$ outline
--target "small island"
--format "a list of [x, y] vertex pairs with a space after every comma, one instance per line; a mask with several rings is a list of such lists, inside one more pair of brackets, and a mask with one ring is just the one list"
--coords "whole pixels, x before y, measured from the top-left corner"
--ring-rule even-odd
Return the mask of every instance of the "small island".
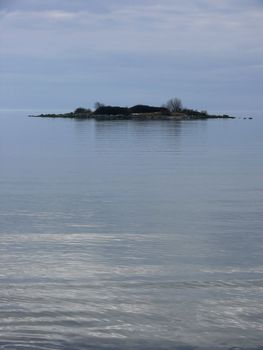
[[186, 120], [209, 119], [235, 119], [235, 117], [226, 114], [220, 115], [208, 114], [206, 110], [199, 111], [183, 107], [180, 99], [176, 98], [172, 98], [165, 104], [160, 107], [139, 104], [131, 107], [125, 107], [105, 105], [99, 102], [95, 103], [95, 110], [79, 107], [72, 112], [61, 114], [50, 114], [30, 115], [30, 117], [55, 118], [66, 118], [85, 119], [108, 120]]

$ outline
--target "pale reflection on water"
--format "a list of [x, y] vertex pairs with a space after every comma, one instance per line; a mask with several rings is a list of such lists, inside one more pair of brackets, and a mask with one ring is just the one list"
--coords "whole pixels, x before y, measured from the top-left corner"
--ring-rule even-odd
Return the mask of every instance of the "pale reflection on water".
[[262, 296], [263, 289], [262, 232], [262, 141], [259, 121], [251, 122], [240, 120], [231, 121], [161, 122], [108, 122], [31, 119], [20, 115], [3, 114], [1, 118], [0, 149], [0, 349], [174, 349], [181, 350], [204, 349], [236, 349], [256, 350], [263, 349], [263, 319]]

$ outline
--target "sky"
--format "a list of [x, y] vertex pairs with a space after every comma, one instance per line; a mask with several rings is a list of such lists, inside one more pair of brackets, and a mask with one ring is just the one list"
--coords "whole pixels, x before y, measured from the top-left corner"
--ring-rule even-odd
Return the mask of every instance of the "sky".
[[212, 111], [248, 111], [263, 110], [263, 0], [64, 0], [0, 0], [0, 109], [50, 109], [68, 111], [80, 106], [92, 108], [97, 101], [105, 104], [131, 106], [138, 103], [142, 104], [161, 105], [174, 96], [180, 98], [186, 107]]

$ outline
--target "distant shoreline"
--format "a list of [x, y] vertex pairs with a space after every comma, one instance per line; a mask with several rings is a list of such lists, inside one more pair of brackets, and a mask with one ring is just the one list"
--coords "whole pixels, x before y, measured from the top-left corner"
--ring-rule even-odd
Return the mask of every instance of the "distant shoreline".
[[59, 119], [57, 118], [68, 119], [79, 119], [86, 120], [84, 119], [107, 120], [173, 120], [177, 121], [184, 120], [196, 120], [219, 119], [236, 119], [236, 117], [220, 115], [213, 116], [215, 115], [200, 116], [196, 117], [197, 116], [182, 115], [178, 116], [164, 115], [144, 114], [136, 115], [95, 115], [83, 117], [78, 115], [59, 114], [53, 115], [55, 114], [41, 114], [39, 115], [29, 115], [29, 117]]
[[196, 120], [219, 119], [234, 119], [237, 118], [226, 114], [220, 115], [209, 114], [205, 111], [199, 111], [190, 109], [182, 108], [180, 110], [171, 112], [167, 108], [163, 107], [156, 107], [144, 105], [137, 105], [130, 108], [126, 107], [112, 106], [106, 106], [102, 105], [94, 111], [87, 109], [79, 107], [73, 112], [58, 114], [48, 113], [50, 114], [29, 115], [29, 117], [52, 118], [86, 119], [105, 120], [173, 120], [177, 121], [184, 120]]

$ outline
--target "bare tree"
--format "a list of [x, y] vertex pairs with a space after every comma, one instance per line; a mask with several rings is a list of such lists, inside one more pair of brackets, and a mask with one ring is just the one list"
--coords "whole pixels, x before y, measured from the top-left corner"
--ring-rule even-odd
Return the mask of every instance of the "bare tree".
[[105, 106], [103, 103], [99, 102], [95, 102], [94, 105], [95, 110], [96, 110], [101, 107]]
[[166, 102], [165, 107], [171, 112], [177, 112], [181, 110], [182, 110], [183, 106], [182, 108], [182, 103], [180, 99], [176, 97], [174, 98], [173, 98], [167, 101], [167, 104]]

